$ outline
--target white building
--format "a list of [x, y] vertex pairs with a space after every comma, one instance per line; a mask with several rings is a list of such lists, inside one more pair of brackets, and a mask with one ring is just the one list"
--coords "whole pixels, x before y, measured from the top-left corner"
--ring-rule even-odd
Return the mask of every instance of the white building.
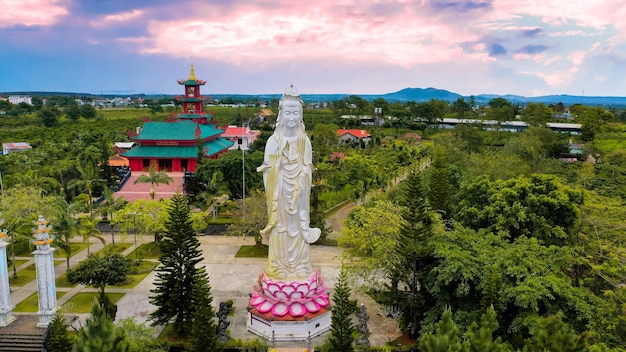
[[246, 126], [247, 127], [228, 126], [224, 133], [220, 136], [235, 143], [228, 150], [238, 150], [236, 149], [248, 150], [250, 145], [257, 139], [261, 132], [257, 130], [250, 130], [250, 128]]
[[28, 104], [31, 105], [32, 105], [32, 97], [28, 96], [14, 95], [12, 95], [8, 97], [9, 102], [13, 104], [17, 105], [23, 102]]

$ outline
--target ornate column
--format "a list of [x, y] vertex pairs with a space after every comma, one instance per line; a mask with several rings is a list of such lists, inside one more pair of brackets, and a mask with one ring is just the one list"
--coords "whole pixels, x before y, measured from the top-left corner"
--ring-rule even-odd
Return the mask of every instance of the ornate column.
[[7, 259], [6, 248], [8, 244], [5, 240], [7, 234], [7, 230], [1, 228], [3, 227], [5, 220], [0, 218], [0, 327], [5, 327], [15, 320], [12, 311], [15, 306], [11, 305], [10, 295], [9, 280], [7, 264]]
[[39, 320], [38, 327], [47, 327], [52, 319], [57, 307], [56, 288], [53, 252], [56, 250], [50, 246], [54, 238], [49, 233], [52, 227], [47, 225], [49, 222], [40, 215], [37, 221], [34, 222], [37, 227], [33, 229], [34, 233], [34, 238], [31, 242], [38, 248], [32, 253], [35, 257], [36, 273], [38, 290], [39, 312], [38, 310]]

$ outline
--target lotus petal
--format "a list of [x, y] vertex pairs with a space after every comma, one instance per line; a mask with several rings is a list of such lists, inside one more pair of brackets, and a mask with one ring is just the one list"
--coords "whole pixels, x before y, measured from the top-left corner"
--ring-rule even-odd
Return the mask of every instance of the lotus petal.
[[305, 308], [302, 304], [298, 303], [294, 303], [289, 306], [289, 311], [292, 316], [301, 316], [305, 314], [307, 312]]
[[289, 310], [287, 304], [283, 303], [279, 303], [275, 305], [272, 310], [272, 314], [276, 316], [284, 316], [288, 311]]
[[323, 297], [316, 297], [312, 300], [314, 301], [320, 305], [320, 306], [325, 307], [329, 304], [329, 300], [327, 298]]
[[293, 292], [290, 296], [290, 299], [293, 300], [299, 300], [303, 298], [304, 296], [302, 292], [296, 291], [297, 292]]
[[259, 280], [261, 281], [261, 287], [263, 290], [267, 290], [268, 289], [268, 285], [267, 281], [263, 280]]
[[318, 282], [316, 281], [312, 281], [309, 286], [310, 288], [310, 290], [314, 291], [318, 286]]
[[296, 291], [302, 292], [304, 294], [308, 293], [310, 290], [309, 284], [305, 283], [301, 284], [297, 287]]
[[283, 291], [289, 295], [295, 291], [297, 290], [291, 285], [286, 285], [283, 287]]
[[305, 305], [304, 305], [308, 312], [314, 313], [319, 311], [321, 308], [321, 306], [317, 303], [313, 301], [308, 301], [310, 302], [306, 302]]
[[281, 291], [278, 291], [274, 293], [274, 297], [277, 299], [282, 301], [287, 300], [288, 296], [285, 292]]
[[250, 299], [250, 305], [255, 306], [256, 306], [266, 301], [267, 299], [264, 297], [256, 295], [252, 295], [254, 296]]
[[272, 294], [276, 294], [274, 293], [280, 290], [278, 289], [280, 289], [278, 285], [273, 283], [269, 283], [271, 284], [268, 284], [268, 291]]
[[261, 313], [266, 313], [270, 311], [274, 307], [274, 303], [267, 301], [257, 306], [257, 310]]

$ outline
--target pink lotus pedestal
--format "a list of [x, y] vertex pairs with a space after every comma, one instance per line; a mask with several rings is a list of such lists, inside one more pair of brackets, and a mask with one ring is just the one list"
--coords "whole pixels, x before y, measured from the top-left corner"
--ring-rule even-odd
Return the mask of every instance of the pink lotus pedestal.
[[269, 279], [264, 274], [260, 275], [251, 295], [248, 309], [249, 317], [247, 324], [248, 331], [273, 341], [302, 341], [317, 336], [330, 329], [330, 319], [329, 300], [327, 289], [319, 275], [315, 273], [311, 278], [301, 281], [289, 281], [285, 282]]

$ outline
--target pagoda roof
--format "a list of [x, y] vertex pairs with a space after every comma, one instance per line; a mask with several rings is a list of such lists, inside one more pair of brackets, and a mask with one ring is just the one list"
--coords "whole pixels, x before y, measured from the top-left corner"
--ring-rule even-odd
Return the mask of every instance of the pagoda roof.
[[[196, 158], [198, 154], [198, 150], [197, 146], [139, 146], [123, 154], [124, 157], [131, 158], [135, 157], [168, 158], [178, 158], [189, 159]], [[203, 155], [209, 157], [218, 153], [231, 147], [234, 143], [222, 138], [217, 138], [203, 143]]]
[[196, 79], [194, 80], [186, 80], [182, 79], [177, 81], [180, 85], [191, 86], [201, 85], [205, 85], [207, 81], [203, 80]]
[[203, 85], [207, 82], [206, 81], [197, 79], [195, 75], [195, 70], [193, 64], [191, 66], [189, 79], [188, 77], [185, 81], [185, 79], [178, 80], [179, 84], [188, 86], [191, 85], [193, 86], [198, 85]]
[[[157, 140], [180, 141], [184, 141], [195, 140], [199, 138], [203, 139], [222, 134], [223, 130], [216, 128], [214, 124], [200, 124], [192, 121], [182, 120], [183, 121], [167, 122], [145, 122], [140, 134], [132, 139], [139, 141], [146, 140], [159, 141]], [[199, 131], [199, 137], [197, 134]]]

